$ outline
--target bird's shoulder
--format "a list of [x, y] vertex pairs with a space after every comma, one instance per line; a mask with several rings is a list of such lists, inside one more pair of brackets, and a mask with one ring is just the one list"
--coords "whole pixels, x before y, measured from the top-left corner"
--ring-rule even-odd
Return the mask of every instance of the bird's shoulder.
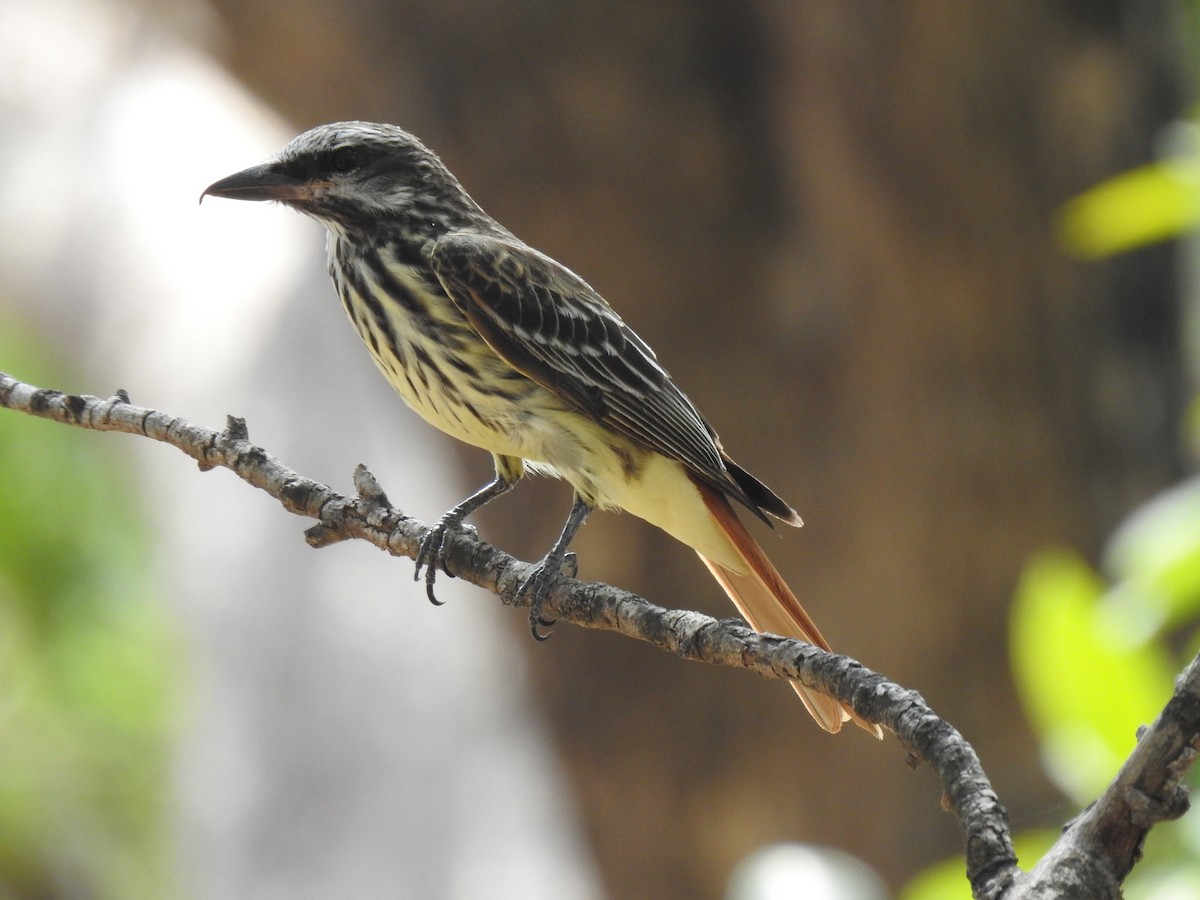
[[653, 350], [629, 327], [593, 287], [565, 265], [507, 233], [493, 234], [463, 231], [446, 234], [433, 244], [430, 255], [434, 271], [453, 300], [474, 316], [485, 316], [495, 325], [523, 339], [563, 353], [621, 357], [655, 385], [668, 377], [658, 364]]

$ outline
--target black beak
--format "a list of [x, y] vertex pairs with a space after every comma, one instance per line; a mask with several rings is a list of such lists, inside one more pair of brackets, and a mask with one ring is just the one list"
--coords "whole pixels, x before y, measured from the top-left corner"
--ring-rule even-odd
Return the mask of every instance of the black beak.
[[286, 202], [311, 201], [322, 191], [331, 186], [331, 182], [297, 178], [284, 172], [277, 163], [269, 163], [247, 169], [217, 181], [203, 191], [200, 200], [207, 196], [244, 200], [273, 200]]

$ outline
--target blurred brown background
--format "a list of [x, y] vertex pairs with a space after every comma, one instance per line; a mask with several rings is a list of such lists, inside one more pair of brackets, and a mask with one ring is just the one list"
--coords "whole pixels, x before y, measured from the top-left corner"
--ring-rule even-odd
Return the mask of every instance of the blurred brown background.
[[[1169, 254], [1155, 250], [1103, 267], [1068, 262], [1055, 245], [1054, 212], [1074, 192], [1150, 156], [1157, 129], [1179, 112], [1166, 5], [1148, 2], [959, 4], [658, 0], [654, 2], [394, 3], [219, 0], [227, 65], [300, 128], [355, 117], [404, 124], [437, 150], [485, 208], [529, 242], [578, 270], [638, 329], [721, 433], [728, 450], [800, 509], [807, 528], [763, 542], [838, 649], [920, 692], [972, 741], [1018, 825], [1059, 824], [1067, 813], [1044, 781], [1011, 687], [1006, 657], [1006, 610], [1021, 564], [1035, 548], [1062, 541], [1093, 551], [1123, 511], [1171, 478], [1177, 464], [1172, 425], [1180, 401]], [[895, 742], [819, 734], [786, 689], [737, 674], [691, 666], [613, 636], [558, 629], [550, 644], [526, 648], [538, 671], [535, 701], [547, 707], [611, 896], [714, 897], [731, 866], [758, 843], [799, 839], [850, 849], [897, 883], [959, 845], [929, 773], [909, 771]], [[692, 555], [629, 517], [595, 516], [578, 543], [583, 575], [614, 582], [661, 603], [729, 615], [721, 594]], [[483, 533], [529, 559], [542, 554], [567, 508], [563, 488], [538, 485], [488, 510]], [[482, 480], [487, 461], [464, 450], [463, 464]]]
[[[1006, 651], [1007, 608], [1024, 560], [1046, 544], [1067, 543], [1093, 554], [1123, 513], [1180, 473], [1176, 426], [1183, 403], [1171, 254], [1159, 248], [1101, 265], [1068, 261], [1054, 240], [1055, 211], [1077, 191], [1153, 156], [1160, 129], [1180, 114], [1183, 78], [1172, 41], [1173, 5], [1153, 1], [965, 4], [763, 0], [558, 0], [421, 2], [214, 0], [215, 23], [181, 0], [154, 12], [212, 52], [299, 131], [320, 122], [357, 118], [401, 123], [438, 151], [480, 203], [519, 236], [578, 271], [636, 328], [720, 432], [729, 452], [798, 508], [807, 527], [761, 541], [836, 647], [917, 691], [972, 741], [1017, 827], [1058, 826], [1072, 813], [1045, 780], [1012, 687]], [[529, 703], [545, 712], [609, 897], [718, 898], [733, 866], [756, 847], [779, 840], [841, 847], [871, 863], [896, 888], [927, 864], [960, 851], [960, 836], [927, 771], [910, 771], [896, 742], [818, 732], [787, 688], [729, 671], [688, 664], [616, 636], [560, 627], [545, 646], [527, 640], [524, 615], [506, 617], [534, 672]], [[595, 515], [576, 543], [582, 574], [634, 590], [663, 605], [733, 613], [694, 555], [631, 517]], [[563, 485], [527, 484], [480, 517], [483, 536], [527, 559], [541, 556], [569, 508]], [[313, 733], [353, 744], [359, 735], [315, 702], [322, 661], [294, 651], [286, 677], [261, 689], [262, 704], [304, 709]], [[307, 757], [297, 765], [316, 820], [336, 807], [342, 783]], [[302, 360], [258, 392], [269, 405], [291, 377], [342, 378]], [[483, 454], [458, 447], [464, 484], [483, 481], [490, 467]], [[256, 836], [287, 824], [280, 808], [263, 803]], [[322, 283], [329, 325], [341, 329], [332, 289]], [[253, 859], [257, 843], [229, 836], [234, 854]], [[275, 637], [293, 614], [286, 605], [266, 630]], [[279, 729], [300, 751], [308, 738], [288, 726]], [[254, 598], [228, 604], [255, 614]]]

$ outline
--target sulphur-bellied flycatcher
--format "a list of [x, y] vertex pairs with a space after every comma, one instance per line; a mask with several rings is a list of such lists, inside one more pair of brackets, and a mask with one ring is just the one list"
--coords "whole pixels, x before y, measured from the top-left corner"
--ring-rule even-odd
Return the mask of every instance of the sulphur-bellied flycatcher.
[[[737, 516], [729, 500], [736, 501], [767, 522], [766, 513], [797, 527], [802, 522], [792, 507], [725, 455], [716, 434], [640, 339], [592, 288], [568, 269], [522, 242], [478, 207], [436, 155], [400, 127], [346, 121], [314, 128], [290, 142], [275, 161], [228, 176], [206, 188], [204, 195], [249, 200], [277, 200], [318, 220], [328, 228], [329, 271], [346, 311], [386, 379], [422, 418], [453, 437], [493, 453], [496, 479], [444, 515], [424, 540], [417, 557], [417, 578], [424, 567], [430, 600], [446, 535], [475, 510], [512, 488], [527, 469], [561, 477], [574, 487], [574, 505], [559, 540], [521, 586], [529, 596], [531, 628], [538, 635], [543, 599], [560, 570], [570, 540], [593, 508], [623, 509], [667, 531], [697, 552], [750, 624], [757, 630], [798, 637], [827, 649], [829, 645]], [[831, 733], [854, 716], [830, 697], [794, 684], [809, 713]]]

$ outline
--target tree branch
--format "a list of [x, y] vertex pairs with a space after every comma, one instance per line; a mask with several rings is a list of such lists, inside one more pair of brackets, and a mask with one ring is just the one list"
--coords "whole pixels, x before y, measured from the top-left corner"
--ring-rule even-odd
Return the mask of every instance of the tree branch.
[[[616, 631], [692, 660], [748, 670], [769, 678], [798, 680], [849, 705], [860, 717], [894, 732], [914, 762], [926, 762], [944, 785], [943, 805], [957, 816], [964, 835], [968, 876], [975, 898], [1043, 897], [1034, 891], [1067, 873], [1085, 878], [1087, 884], [1119, 884], [1135, 861], [1146, 831], [1159, 820], [1180, 816], [1188, 804], [1180, 780], [1194, 757], [1200, 725], [1200, 666], [1195, 662], [1180, 681], [1179, 690], [1103, 798], [1075, 822], [1054, 851], [1028, 876], [1018, 870], [1005, 814], [972, 748], [954, 728], [934, 714], [917, 693], [890, 682], [852, 659], [795, 640], [754, 633], [740, 619], [717, 620], [695, 612], [665, 609], [613, 586], [561, 577], [553, 586], [547, 602], [562, 619], [584, 627]], [[203, 471], [222, 466], [276, 499], [287, 511], [318, 521], [304, 533], [310, 546], [320, 547], [348, 539], [363, 539], [395, 556], [415, 557], [426, 527], [392, 507], [374, 477], [360, 464], [353, 477], [357, 496], [350, 498], [293, 471], [250, 441], [244, 421], [231, 416], [220, 433], [158, 411], [133, 405], [124, 391], [106, 399], [35, 388], [0, 372], [0, 406], [87, 429], [139, 435], [172, 445], [197, 461]], [[465, 532], [448, 535], [446, 570], [513, 603], [518, 586], [531, 567]], [[1079, 859], [1089, 860], [1089, 868], [1079, 869]]]
[[1184, 780], [1200, 748], [1200, 656], [1196, 657], [1177, 680], [1174, 694], [1153, 724], [1139, 732], [1139, 743], [1102, 796], [1067, 826], [1061, 838], [1028, 875], [1020, 879], [1009, 900], [1039, 900], [1067, 896], [1103, 900], [1116, 900], [1121, 897], [1120, 885], [1139, 860], [1146, 835], [1155, 824], [1183, 816], [1191, 806]]

